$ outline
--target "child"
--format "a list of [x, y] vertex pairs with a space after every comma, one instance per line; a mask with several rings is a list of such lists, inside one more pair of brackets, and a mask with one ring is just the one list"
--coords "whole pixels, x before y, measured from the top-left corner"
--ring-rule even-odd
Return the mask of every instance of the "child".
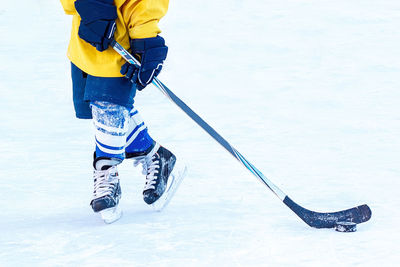
[[[73, 100], [77, 118], [92, 119], [94, 124], [95, 142], [96, 146], [94, 154], [94, 191], [91, 206], [94, 212], [99, 212], [106, 223], [110, 223], [120, 218], [121, 210], [118, 206], [121, 195], [121, 191], [117, 167], [125, 158], [133, 159], [135, 166], [142, 163], [146, 180], [143, 193], [144, 202], [160, 209], [166, 204], [175, 191], [186, 169], [178, 168], [176, 157], [168, 150], [161, 146], [150, 137], [147, 128], [133, 104], [136, 90], [143, 90], [160, 72], [168, 50], [163, 38], [159, 34], [158, 22], [166, 13], [169, 0], [61, 0], [65, 12], [73, 16], [71, 37], [68, 49], [68, 57], [71, 61], [71, 69], [73, 85]], [[112, 38], [126, 48], [130, 47], [131, 51], [141, 63], [140, 69], [125, 62], [109, 45]]]

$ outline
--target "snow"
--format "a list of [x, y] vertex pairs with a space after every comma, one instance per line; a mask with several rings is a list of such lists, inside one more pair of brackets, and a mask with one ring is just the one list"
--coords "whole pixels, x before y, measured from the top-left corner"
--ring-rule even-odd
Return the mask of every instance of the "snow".
[[153, 136], [187, 162], [188, 174], [169, 206], [162, 212], [154, 212], [142, 202], [141, 192], [144, 182], [139, 169], [134, 169], [131, 162], [125, 162], [120, 168], [123, 197], [120, 203], [125, 215], [117, 222], [106, 226], [90, 209], [92, 182], [91, 158], [94, 144], [91, 121], [74, 119], [71, 91], [70, 67], [66, 54], [71, 18], [64, 15], [59, 1], [4, 1], [0, 7], [0, 163], [0, 198], [1, 208], [0, 235], [0, 266], [95, 266], [111, 264], [119, 266], [397, 266], [400, 259], [399, 232], [400, 142], [400, 64], [400, 2], [395, 0], [335, 1], [300, 0], [228, 1], [171, 1], [169, 12], [161, 24], [169, 48], [169, 58], [159, 78], [270, 179], [300, 205], [316, 211], [335, 211], [366, 203], [372, 208], [371, 221], [359, 225], [356, 233], [338, 233], [331, 229], [313, 229], [308, 227], [220, 146], [153, 87], [138, 94], [136, 103]]

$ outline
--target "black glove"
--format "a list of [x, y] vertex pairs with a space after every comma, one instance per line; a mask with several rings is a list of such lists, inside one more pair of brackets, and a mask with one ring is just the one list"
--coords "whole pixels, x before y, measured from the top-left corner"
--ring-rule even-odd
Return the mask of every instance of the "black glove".
[[144, 89], [147, 85], [151, 83], [154, 78], [159, 74], [162, 68], [164, 60], [166, 59], [168, 48], [165, 44], [164, 39], [160, 36], [151, 38], [137, 39], [131, 40], [131, 44], [132, 54], [139, 60], [141, 64], [140, 68], [134, 67], [136, 66], [129, 63], [123, 65], [120, 72], [127, 78], [131, 80], [136, 85], [138, 90]]
[[77, 11], [81, 17], [81, 21], [78, 33], [80, 38], [91, 44], [96, 47], [97, 51], [103, 51], [107, 49], [110, 43], [113, 38], [116, 27], [115, 21], [117, 18], [117, 10], [113, 0], [77, 0], [75, 3], [75, 7]]

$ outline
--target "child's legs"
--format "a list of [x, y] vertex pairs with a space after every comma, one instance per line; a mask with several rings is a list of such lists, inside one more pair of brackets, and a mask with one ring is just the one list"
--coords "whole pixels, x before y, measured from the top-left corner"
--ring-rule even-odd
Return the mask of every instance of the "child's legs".
[[130, 119], [129, 110], [132, 110], [136, 89], [130, 81], [123, 77], [97, 77], [88, 74], [86, 80], [84, 95], [84, 101], [91, 103], [91, 114], [93, 119], [96, 144], [96, 158], [102, 157], [118, 159], [122, 161], [125, 157], [125, 151], [126, 139], [129, 128]]
[[[72, 72], [74, 92], [74, 103], [78, 118], [93, 118], [95, 128], [96, 148], [96, 157], [110, 157], [123, 159], [125, 151], [130, 158], [146, 152], [154, 146], [154, 140], [149, 136], [147, 128], [137, 111], [133, 106], [133, 100], [136, 93], [136, 87], [132, 86], [131, 82], [123, 77], [108, 78], [106, 77], [96, 77], [87, 74], [72, 64]], [[92, 110], [88, 107], [91, 102]], [[78, 113], [83, 115], [78, 117]], [[84, 112], [81, 112], [82, 108]]]

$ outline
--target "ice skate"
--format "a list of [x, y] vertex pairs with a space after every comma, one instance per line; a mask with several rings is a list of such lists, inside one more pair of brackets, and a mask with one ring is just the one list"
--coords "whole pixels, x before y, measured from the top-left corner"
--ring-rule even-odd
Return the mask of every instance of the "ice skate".
[[169, 203], [186, 174], [186, 166], [176, 159], [175, 155], [165, 148], [156, 143], [154, 148], [145, 156], [135, 158], [135, 166], [141, 163], [143, 167], [143, 172], [146, 176], [146, 180], [143, 192], [143, 198], [146, 203], [152, 206], [154, 210], [161, 211]]
[[95, 169], [94, 172], [94, 187], [93, 198], [90, 204], [94, 212], [99, 213], [101, 216], [104, 222], [108, 224], [116, 221], [122, 216], [122, 212], [118, 204], [121, 197], [121, 190], [117, 168], [117, 164], [121, 161], [116, 159], [100, 158], [96, 158], [94, 164]]

